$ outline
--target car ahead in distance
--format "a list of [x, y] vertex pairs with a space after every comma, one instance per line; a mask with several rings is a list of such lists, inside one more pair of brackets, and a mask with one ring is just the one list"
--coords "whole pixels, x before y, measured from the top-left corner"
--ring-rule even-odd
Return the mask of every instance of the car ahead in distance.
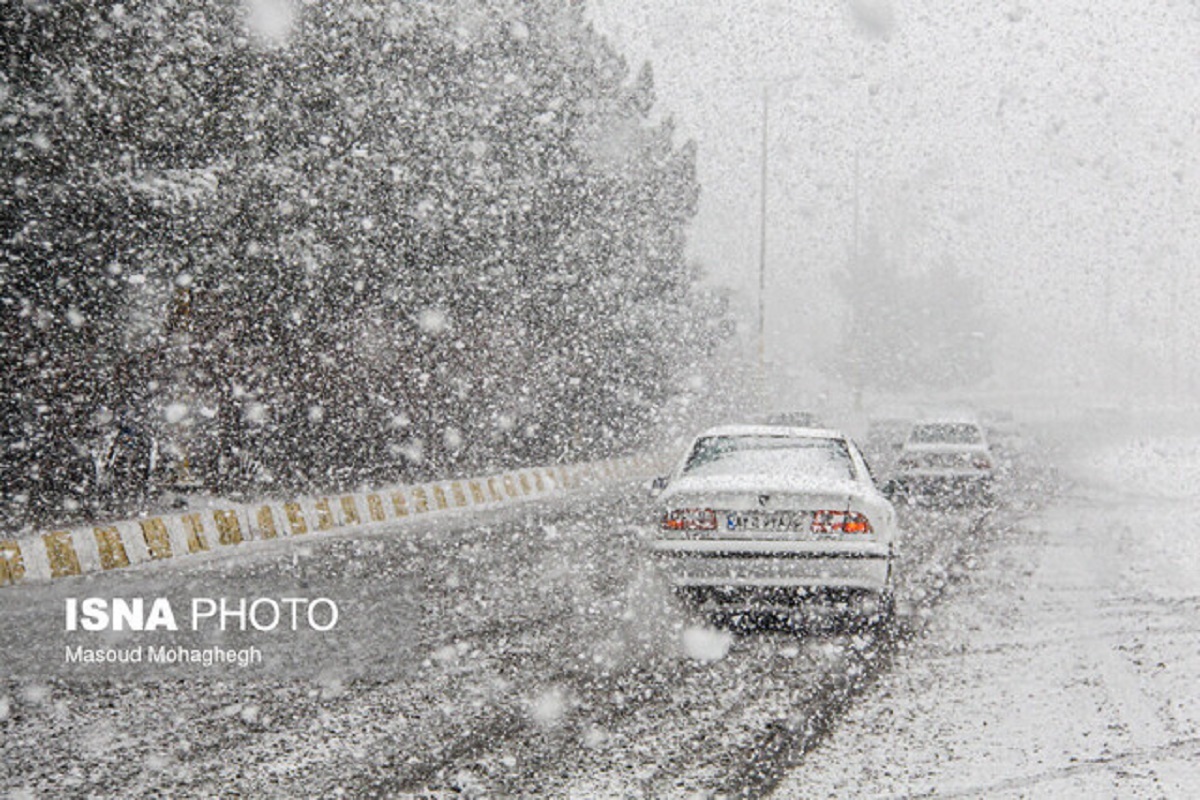
[[775, 411], [762, 415], [761, 424], [776, 426], [811, 428], [820, 428], [824, 427], [816, 414], [812, 412], [799, 410], [789, 410], [787, 411]]
[[707, 429], [693, 440], [687, 454], [668, 477], [657, 480], [660, 520], [648, 537], [650, 550], [672, 586], [707, 611], [784, 613], [789, 616], [811, 601], [830, 601], [867, 619], [888, 619], [892, 613], [892, 572], [897, 533], [896, 514], [890, 502], [877, 488], [862, 456], [852, 441], [833, 430], [762, 425], [737, 425]]
[[993, 494], [995, 460], [980, 422], [970, 414], [946, 414], [922, 419], [914, 423], [903, 445], [892, 479], [894, 490], [908, 497], [952, 501], [991, 501]]

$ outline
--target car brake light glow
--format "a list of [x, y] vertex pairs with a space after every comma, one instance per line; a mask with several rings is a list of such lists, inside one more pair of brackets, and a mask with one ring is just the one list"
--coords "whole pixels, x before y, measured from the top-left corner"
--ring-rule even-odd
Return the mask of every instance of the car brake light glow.
[[845, 511], [820, 510], [813, 513], [812, 533], [838, 533], [867, 534], [872, 533], [873, 529], [867, 517], [859, 512]]
[[662, 529], [667, 530], [715, 530], [717, 526], [716, 513], [711, 509], [692, 509], [675, 509], [667, 511], [662, 520]]

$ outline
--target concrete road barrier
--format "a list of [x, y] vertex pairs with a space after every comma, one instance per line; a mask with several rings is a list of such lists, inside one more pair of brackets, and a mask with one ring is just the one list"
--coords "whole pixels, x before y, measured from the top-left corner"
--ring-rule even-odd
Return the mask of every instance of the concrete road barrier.
[[54, 580], [239, 547], [245, 542], [278, 540], [390, 523], [462, 509], [500, 507], [543, 496], [616, 481], [639, 479], [661, 467], [661, 460], [647, 454], [592, 463], [528, 468], [498, 474], [392, 487], [365, 492], [243, 504], [87, 526], [57, 528], [28, 538], [0, 538], [0, 587]]

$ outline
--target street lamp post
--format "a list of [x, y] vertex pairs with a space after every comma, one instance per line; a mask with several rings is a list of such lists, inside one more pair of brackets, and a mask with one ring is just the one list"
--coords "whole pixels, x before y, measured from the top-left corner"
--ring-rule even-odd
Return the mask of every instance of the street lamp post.
[[758, 364], [761, 377], [765, 380], [765, 304], [767, 241], [768, 197], [770, 93], [771, 88], [797, 81], [802, 75], [793, 74], [765, 83], [762, 88], [761, 111], [760, 187], [759, 252], [758, 321]]
[[762, 92], [761, 141], [760, 164], [760, 211], [759, 256], [758, 319], [758, 363], [760, 371], [765, 377], [765, 286], [767, 234], [767, 201], [768, 155], [769, 93], [769, 84], [764, 84]]
[[[765, 381], [765, 301], [767, 246], [769, 154], [770, 93], [772, 89], [797, 81], [809, 73], [794, 73], [764, 82], [762, 90], [761, 105], [760, 194], [758, 320], [758, 363], [760, 375]], [[854, 181], [855, 203], [854, 235], [856, 250], [858, 241], [858, 152], [855, 156], [855, 177]], [[860, 52], [858, 75], [862, 75], [863, 71]], [[815, 17], [809, 19], [827, 21], [825, 17]]]

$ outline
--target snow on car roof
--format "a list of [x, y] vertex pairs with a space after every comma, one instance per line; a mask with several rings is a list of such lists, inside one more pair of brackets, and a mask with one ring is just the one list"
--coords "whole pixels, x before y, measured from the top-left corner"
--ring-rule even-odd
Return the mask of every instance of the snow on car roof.
[[927, 412], [921, 415], [915, 423], [919, 424], [939, 424], [943, 423], [979, 424], [979, 417], [973, 410], [946, 410], [935, 412]]
[[789, 436], [813, 438], [842, 439], [847, 438], [839, 431], [827, 428], [809, 428], [762, 424], [734, 424], [714, 427], [705, 430], [698, 434], [696, 438], [716, 436]]

